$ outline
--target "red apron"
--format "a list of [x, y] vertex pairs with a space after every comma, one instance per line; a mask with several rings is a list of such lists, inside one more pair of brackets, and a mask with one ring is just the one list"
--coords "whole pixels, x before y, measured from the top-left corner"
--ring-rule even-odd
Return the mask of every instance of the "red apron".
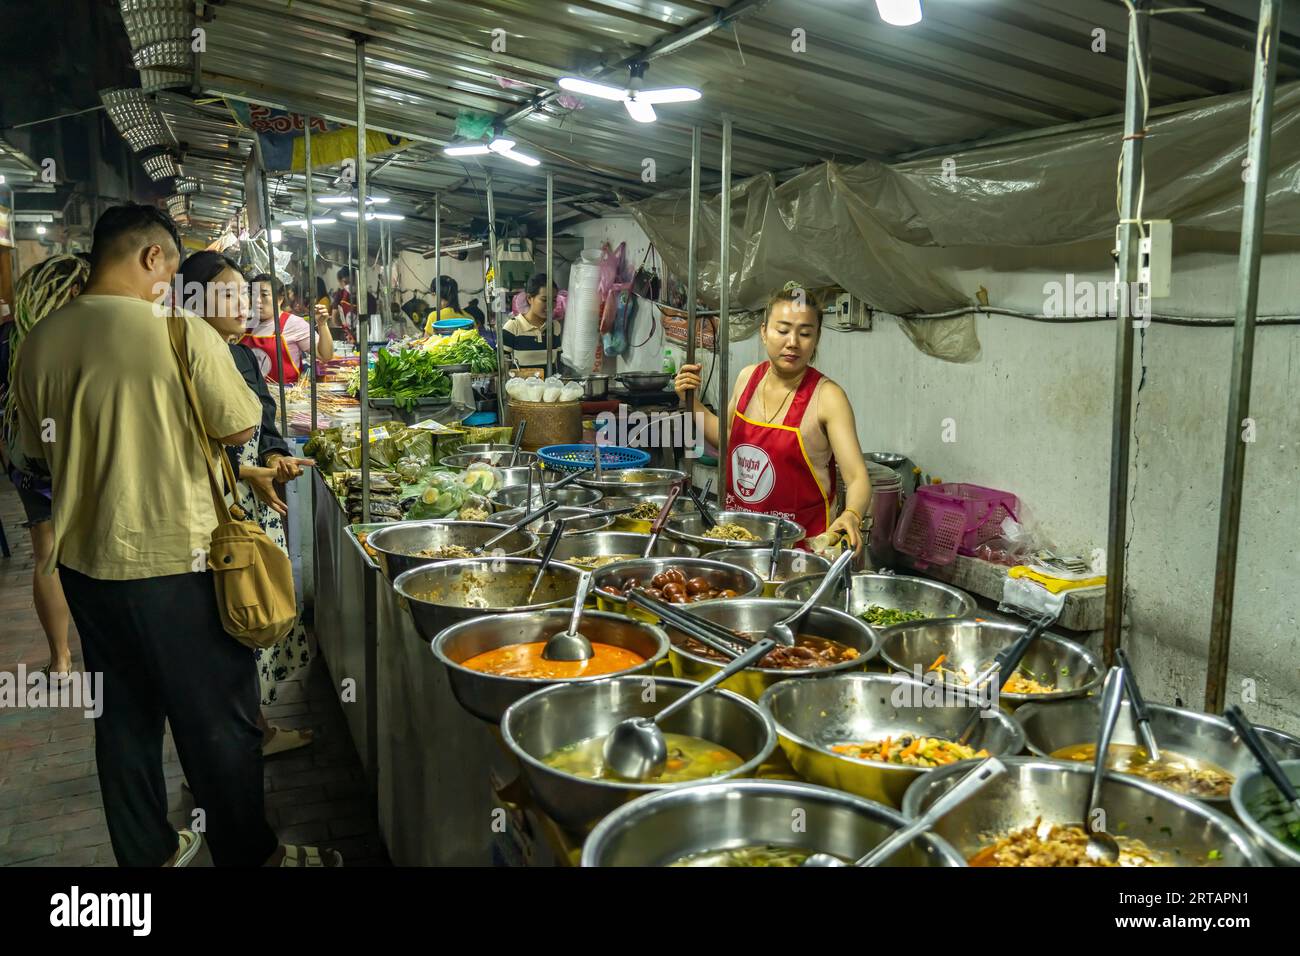
[[[796, 390], [782, 424], [765, 424], [746, 418], [740, 410], [747, 409], [770, 364], [766, 362], [756, 368], [737, 403], [729, 438], [730, 469], [724, 508], [783, 516], [800, 523], [809, 538], [823, 533], [832, 521], [829, 490], [822, 487], [804, 447], [799, 427], [813, 393], [823, 375], [810, 367]], [[833, 457], [828, 465], [832, 489], [837, 475]]]
[[[240, 343], [262, 352], [269, 358], [269, 365], [265, 377], [267, 381], [278, 383], [276, 364], [276, 346], [277, 338], [274, 334], [267, 336], [256, 336], [245, 334]], [[286, 385], [293, 385], [298, 379], [300, 371], [292, 360], [286, 344], [281, 337], [279, 341]], [[290, 313], [282, 312], [280, 316], [281, 330], [290, 316]]]

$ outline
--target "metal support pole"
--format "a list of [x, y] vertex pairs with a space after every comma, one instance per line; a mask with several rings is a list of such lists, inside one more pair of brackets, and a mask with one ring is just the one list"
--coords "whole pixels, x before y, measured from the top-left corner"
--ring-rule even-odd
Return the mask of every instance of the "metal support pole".
[[[700, 193], [701, 135], [700, 126], [693, 126], [691, 140], [690, 188], [688, 232], [687, 283], [687, 322], [685, 354], [685, 364], [696, 364], [696, 344], [698, 336], [697, 293], [697, 254]], [[685, 459], [685, 469], [689, 480], [693, 480], [692, 459]], [[703, 404], [705, 395], [697, 393], [695, 399], [697, 406]]]
[[1237, 272], [1237, 313], [1235, 325], [1216, 564], [1204, 707], [1211, 714], [1222, 713], [1226, 696], [1242, 496], [1252, 376], [1262, 232], [1264, 225], [1281, 0], [1261, 0], [1258, 28], [1247, 156], [1248, 160]]
[[268, 258], [268, 272], [271, 278], [273, 310], [273, 323], [275, 331], [275, 368], [278, 385], [281, 435], [287, 440], [288, 435], [283, 352], [285, 347], [284, 343], [280, 304], [284, 291], [277, 274], [273, 236], [273, 219], [270, 200], [268, 175], [264, 167], [262, 173], [262, 191]]
[[496, 228], [494, 198], [492, 175], [490, 171], [486, 175], [485, 193], [488, 212], [489, 237], [488, 254], [493, 276], [490, 304], [493, 313], [497, 344], [497, 382], [498, 426], [506, 425], [505, 405], [506, 401], [505, 384], [506, 363], [504, 349], [504, 294], [501, 284], [502, 280], [500, 264], [496, 258]]
[[368, 227], [366, 219], [367, 208], [366, 159], [367, 152], [365, 106], [365, 39], [359, 37], [356, 41], [356, 54], [357, 152], [356, 161], [358, 216], [357, 221], [357, 270], [354, 277], [354, 296], [359, 362], [360, 460], [362, 487], [362, 522], [371, 522], [369, 477], [369, 426], [368, 385], [368, 300], [366, 278]]
[[435, 269], [433, 317], [435, 321], [441, 317], [441, 259], [440, 198], [439, 193], [434, 193], [434, 223]]
[[304, 116], [305, 186], [305, 194], [307, 233], [307, 291], [306, 300], [309, 304], [309, 342], [311, 369], [309, 385], [310, 393], [310, 422], [313, 433], [318, 428], [317, 385], [319, 374], [316, 331], [317, 319], [315, 310], [317, 265], [313, 205], [313, 164], [311, 134], [311, 116]]
[[546, 292], [548, 300], [545, 337], [547, 353], [546, 364], [546, 376], [550, 377], [553, 373], [553, 318], [554, 302], [551, 290], [555, 284], [553, 248], [554, 203], [553, 174], [549, 171], [546, 176], [546, 275], [547, 283]]
[[1137, 288], [1140, 247], [1140, 224], [1135, 221], [1141, 178], [1145, 104], [1140, 77], [1149, 73], [1149, 0], [1135, 0], [1136, 14], [1131, 19], [1129, 34], [1122, 177], [1121, 221], [1119, 226], [1117, 335], [1112, 415], [1111, 490], [1108, 533], [1103, 658], [1109, 665], [1120, 642], [1124, 609], [1126, 539], [1132, 412], [1134, 341], [1130, 290]]
[[721, 164], [720, 228], [719, 277], [719, 309], [716, 342], [716, 360], [718, 364], [718, 408], [719, 424], [718, 461], [718, 482], [719, 500], [724, 501], [729, 477], [729, 444], [727, 411], [729, 407], [729, 336], [731, 189], [732, 159], [732, 120], [724, 117], [722, 127]]

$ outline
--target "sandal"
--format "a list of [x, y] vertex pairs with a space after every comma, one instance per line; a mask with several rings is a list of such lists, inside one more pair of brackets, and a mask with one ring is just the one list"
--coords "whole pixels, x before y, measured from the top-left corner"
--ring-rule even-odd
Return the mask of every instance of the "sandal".
[[286, 845], [284, 855], [279, 865], [280, 867], [339, 868], [343, 866], [341, 854], [334, 850], [327, 849], [322, 852], [317, 847]]
[[179, 848], [172, 867], [187, 867], [198, 851], [202, 842], [200, 833], [186, 829], [178, 830]]
[[262, 749], [262, 757], [267, 757], [301, 748], [312, 743], [314, 738], [313, 733], [310, 729], [296, 729], [268, 727], [274, 733], [264, 741]]

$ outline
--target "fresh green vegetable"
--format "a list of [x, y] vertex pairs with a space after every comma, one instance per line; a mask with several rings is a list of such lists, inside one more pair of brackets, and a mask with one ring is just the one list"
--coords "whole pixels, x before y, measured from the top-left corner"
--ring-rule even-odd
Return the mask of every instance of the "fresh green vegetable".
[[434, 340], [427, 348], [427, 353], [433, 357], [434, 365], [468, 364], [471, 372], [482, 373], [497, 371], [496, 353], [488, 343], [474, 329], [464, 329]]
[[[404, 350], [396, 355], [382, 348], [378, 353], [368, 381], [368, 395], [372, 398], [392, 398], [397, 406], [406, 409], [414, 408], [417, 399], [448, 396], [451, 390], [451, 379], [438, 369], [431, 353], [418, 350]], [[359, 391], [359, 381], [350, 384], [349, 389], [355, 396]]]
[[888, 627], [907, 622], [926, 619], [928, 615], [924, 611], [886, 608], [875, 605], [872, 605], [859, 615], [862, 620], [873, 626]]

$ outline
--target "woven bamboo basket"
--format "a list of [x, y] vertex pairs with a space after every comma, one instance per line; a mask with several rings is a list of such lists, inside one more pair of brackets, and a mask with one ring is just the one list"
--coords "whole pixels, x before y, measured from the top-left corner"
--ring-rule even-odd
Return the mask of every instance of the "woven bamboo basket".
[[544, 446], [559, 444], [573, 444], [581, 442], [582, 432], [581, 403], [577, 401], [569, 402], [529, 402], [510, 399], [507, 406], [507, 424], [513, 430], [521, 420], [527, 422], [522, 448], [529, 451], [535, 451]]

